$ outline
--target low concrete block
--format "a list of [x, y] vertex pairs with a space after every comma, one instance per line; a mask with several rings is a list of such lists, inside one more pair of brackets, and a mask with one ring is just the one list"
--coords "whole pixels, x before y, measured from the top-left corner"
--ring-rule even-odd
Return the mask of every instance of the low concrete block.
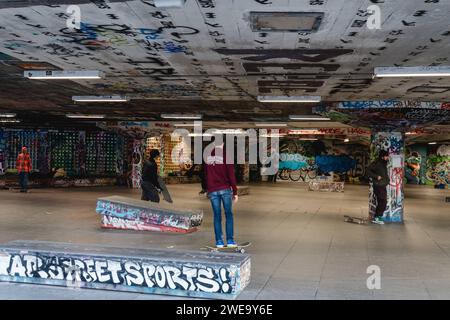
[[204, 213], [200, 210], [183, 210], [172, 208], [168, 209], [162, 207], [155, 203], [119, 196], [110, 196], [112, 197], [98, 198], [97, 203], [96, 212], [102, 215], [102, 227], [106, 228], [139, 230], [187, 233], [196, 231], [197, 227], [201, 225]]
[[82, 245], [63, 243], [32, 241], [13, 241], [0, 246], [0, 281], [50, 285], [78, 288], [87, 288], [155, 294], [177, 295], [182, 296], [208, 298], [235, 299], [249, 283], [251, 274], [251, 260], [249, 255], [234, 253], [213, 253], [201, 251], [192, 251], [106, 247], [97, 245]]
[[309, 184], [309, 190], [312, 191], [318, 191], [337, 192], [344, 192], [344, 182], [332, 182], [314, 181], [310, 181]]
[[249, 190], [250, 191], [248, 186], [238, 186], [237, 188], [237, 192], [238, 196], [247, 195], [249, 194]]

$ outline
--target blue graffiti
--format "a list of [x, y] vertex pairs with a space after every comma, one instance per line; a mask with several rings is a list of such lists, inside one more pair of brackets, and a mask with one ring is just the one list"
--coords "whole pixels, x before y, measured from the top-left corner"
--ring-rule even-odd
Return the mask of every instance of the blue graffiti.
[[299, 154], [295, 154], [281, 153], [280, 155], [279, 170], [287, 169], [290, 170], [298, 170], [304, 168], [308, 166], [308, 160], [310, 160], [310, 158], [308, 158]]
[[339, 106], [340, 109], [359, 109], [380, 108], [392, 108], [397, 107], [402, 105], [402, 102], [397, 100], [381, 100], [377, 101], [345, 101], [340, 103]]
[[138, 29], [141, 34], [144, 35], [147, 40], [153, 40], [160, 39], [160, 31], [156, 29], [138, 28], [140, 29]]
[[336, 172], [343, 173], [355, 168], [357, 164], [356, 160], [346, 155], [335, 156], [331, 155], [326, 155], [322, 156], [315, 156], [315, 162], [317, 166], [321, 172]]
[[170, 53], [185, 53], [187, 48], [184, 46], [177, 45], [174, 43], [170, 41], [165, 41], [164, 44], [164, 51]]

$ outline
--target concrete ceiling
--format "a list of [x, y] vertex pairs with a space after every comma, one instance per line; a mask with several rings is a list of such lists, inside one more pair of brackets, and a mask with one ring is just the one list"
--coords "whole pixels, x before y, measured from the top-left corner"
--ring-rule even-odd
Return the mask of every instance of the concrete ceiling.
[[[373, 68], [377, 66], [396, 66], [449, 65], [450, 39], [449, 0], [417, 0], [399, 1], [377, 0], [241, 0], [228, 1], [208, 0], [187, 0], [183, 8], [160, 9], [154, 6], [153, 0], [117, 1], [80, 1], [72, 0], [48, 1], [36, 0], [22, 1], [2, 0], [0, 6], [0, 111], [18, 111], [23, 118], [42, 123], [62, 118], [66, 112], [105, 113], [113, 120], [141, 119], [158, 120], [162, 112], [178, 112], [203, 113], [206, 120], [225, 121], [283, 121], [290, 114], [312, 114], [312, 104], [263, 104], [256, 101], [257, 95], [319, 95], [327, 102], [354, 100], [391, 99], [433, 101], [448, 101], [450, 90], [449, 78], [418, 78], [372, 79]], [[324, 14], [317, 30], [310, 32], [282, 32], [256, 31], [250, 17], [251, 12], [315, 12]], [[107, 78], [96, 81], [40, 81], [23, 79], [23, 70], [29, 69], [102, 70]], [[106, 95], [121, 94], [130, 96], [133, 100], [129, 104], [74, 105], [71, 100], [72, 95]], [[68, 4], [78, 4], [81, 10], [81, 29], [75, 31], [66, 27]], [[381, 29], [371, 30], [367, 27], [368, 7], [375, 4], [381, 8]]]
[[[448, 0], [419, 0], [397, 1], [371, 0], [241, 0], [237, 1], [187, 0], [183, 8], [162, 9], [154, 7], [153, 1], [0, 1], [0, 24], [1, 52], [21, 60], [48, 62], [61, 69], [91, 69], [105, 71], [107, 78], [99, 82], [81, 82], [93, 94], [127, 93], [137, 98], [183, 98], [221, 100], [254, 100], [258, 94], [320, 95], [329, 101], [358, 100], [394, 98], [411, 100], [442, 101], [448, 98], [450, 87], [448, 80], [440, 78], [372, 79], [371, 74], [375, 66], [412, 66], [449, 64], [450, 34]], [[324, 14], [317, 31], [310, 32], [268, 32], [252, 31], [249, 13], [260, 12], [319, 12]], [[81, 30], [70, 30], [66, 26], [68, 4], [79, 4], [81, 11]], [[381, 29], [367, 29], [368, 7], [376, 3], [381, 9]]]

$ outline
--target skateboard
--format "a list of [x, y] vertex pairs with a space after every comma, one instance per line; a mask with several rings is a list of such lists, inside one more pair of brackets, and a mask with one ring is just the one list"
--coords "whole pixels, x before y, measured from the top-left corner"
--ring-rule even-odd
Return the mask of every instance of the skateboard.
[[344, 221], [346, 222], [360, 224], [366, 224], [369, 220], [369, 218], [356, 217], [352, 217], [352, 216], [345, 215], [344, 217]]
[[208, 250], [212, 252], [227, 251], [232, 251], [236, 252], [245, 253], [245, 248], [250, 246], [251, 244], [251, 242], [241, 242], [243, 243], [238, 243], [236, 247], [227, 247], [219, 248], [210, 246], [206, 246], [200, 249], [207, 250]]
[[161, 188], [162, 188], [162, 192], [161, 192], [164, 199], [166, 201], [170, 203], [173, 203], [173, 201], [167, 188], [163, 180], [159, 175], [158, 177], [158, 182]]

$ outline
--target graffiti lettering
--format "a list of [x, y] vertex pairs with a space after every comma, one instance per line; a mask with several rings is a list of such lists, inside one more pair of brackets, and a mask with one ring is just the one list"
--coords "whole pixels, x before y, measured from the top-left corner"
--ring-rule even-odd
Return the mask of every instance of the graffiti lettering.
[[313, 64], [291, 63], [282, 64], [280, 63], [242, 63], [243, 66], [247, 73], [251, 74], [254, 73], [261, 73], [265, 71], [261, 68], [281, 68], [280, 73], [284, 73], [288, 70], [301, 70], [302, 68], [313, 69], [320, 69], [327, 72], [334, 71], [338, 70], [340, 66], [337, 64]]
[[210, 293], [232, 293], [236, 288], [230, 276], [230, 270], [223, 268], [217, 268], [185, 265], [181, 263], [174, 264], [139, 260], [127, 260], [116, 258], [77, 258], [58, 256], [50, 256], [38, 253], [30, 253], [28, 254], [11, 254], [0, 259], [0, 267], [3, 276], [57, 280], [65, 280], [69, 283], [77, 282], [98, 283], [152, 288], [154, 287], [163, 289], [196, 291]]
[[272, 59], [277, 59], [284, 58], [300, 60], [310, 62], [319, 62], [353, 52], [353, 49], [266, 49], [262, 50], [252, 49], [216, 49], [214, 50], [220, 54], [227, 55], [241, 55], [250, 56], [242, 58], [243, 60], [254, 61], [262, 61]]

